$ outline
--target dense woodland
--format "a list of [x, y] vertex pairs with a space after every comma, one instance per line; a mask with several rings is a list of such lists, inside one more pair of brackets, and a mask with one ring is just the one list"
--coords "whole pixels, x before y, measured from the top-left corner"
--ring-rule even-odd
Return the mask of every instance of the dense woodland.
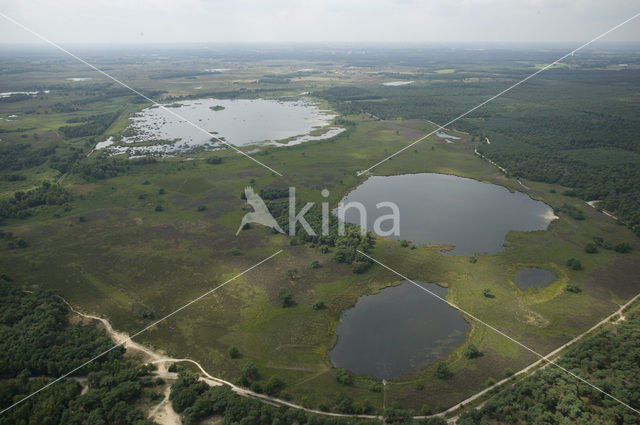
[[[509, 387], [505, 388], [490, 400], [478, 411], [471, 411], [461, 416], [459, 425], [478, 425], [523, 423], [534, 424], [630, 424], [640, 424], [640, 416], [631, 410], [587, 385], [582, 383], [556, 367], [550, 365], [545, 368]], [[565, 353], [557, 363], [636, 409], [640, 409], [640, 314], [635, 313], [611, 330], [606, 330], [577, 344]]]
[[[8, 282], [11, 278], [1, 274], [0, 281], [0, 410], [8, 407], [41, 388], [54, 379], [72, 370], [114, 345], [109, 338], [95, 327], [69, 323], [69, 310], [66, 304], [51, 291], [21, 292]], [[143, 412], [133, 405], [142, 399], [145, 393], [155, 386], [147, 367], [121, 358], [124, 350], [119, 347], [11, 409], [0, 415], [0, 424], [14, 425], [95, 424], [149, 425], [154, 423], [145, 419]], [[88, 386], [88, 390], [82, 395], [83, 386]]]

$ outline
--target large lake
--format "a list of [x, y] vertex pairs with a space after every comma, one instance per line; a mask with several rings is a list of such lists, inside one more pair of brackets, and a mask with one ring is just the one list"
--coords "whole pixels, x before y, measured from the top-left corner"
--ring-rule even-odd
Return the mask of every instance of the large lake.
[[[216, 137], [237, 146], [261, 144], [284, 145], [278, 142], [287, 139], [287, 145], [332, 137], [345, 129], [335, 127], [328, 127], [335, 116], [328, 111], [320, 109], [316, 103], [307, 100], [285, 101], [258, 99], [206, 99], [180, 101], [164, 106], [194, 124], [210, 132]], [[162, 141], [166, 142], [143, 147], [128, 146], [110, 148], [118, 152], [126, 152], [130, 154], [157, 153], [168, 153], [187, 150], [199, 146], [216, 147], [222, 145], [218, 142], [213, 142], [207, 134], [160, 107], [149, 107], [131, 117], [131, 131], [136, 135], [123, 138], [124, 143]], [[309, 134], [320, 127], [326, 129], [320, 134]], [[175, 143], [165, 143], [170, 140]]]
[[[398, 205], [400, 215], [399, 236], [388, 236], [397, 240], [407, 239], [417, 244], [450, 244], [455, 246], [454, 250], [445, 252], [450, 255], [468, 255], [476, 253], [496, 253], [503, 249], [506, 235], [510, 230], [523, 231], [545, 230], [555, 217], [552, 208], [542, 202], [531, 199], [528, 195], [518, 192], [512, 192], [501, 186], [481, 182], [476, 180], [449, 175], [425, 173], [407, 175], [371, 177], [344, 198], [343, 202], [357, 201], [365, 205], [367, 216], [367, 228], [373, 231], [373, 224], [377, 217], [390, 214], [391, 210], [386, 207], [376, 208], [376, 204], [385, 201], [390, 201]], [[347, 222], [360, 223], [360, 213], [354, 208], [348, 208], [345, 217]], [[390, 229], [383, 224], [382, 231]]]
[[[367, 375], [385, 379], [415, 372], [432, 363], [445, 357], [448, 352], [465, 340], [469, 325], [463, 318], [462, 314], [441, 300], [418, 288], [408, 281], [398, 286], [386, 288], [376, 294], [361, 297], [353, 308], [346, 311], [342, 316], [337, 331], [337, 343], [329, 353], [332, 364], [338, 368], [343, 368], [360, 375]], [[446, 299], [447, 289], [434, 284], [415, 282], [441, 297]]]

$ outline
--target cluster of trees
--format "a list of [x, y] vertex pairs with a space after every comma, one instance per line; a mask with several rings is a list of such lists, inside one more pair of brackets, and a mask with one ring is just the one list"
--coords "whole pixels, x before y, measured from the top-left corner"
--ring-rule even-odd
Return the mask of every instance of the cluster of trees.
[[27, 192], [19, 191], [15, 192], [11, 198], [0, 200], [0, 221], [4, 218], [24, 218], [31, 214], [33, 208], [43, 205], [62, 205], [72, 200], [72, 196], [70, 192], [58, 185], [45, 181], [38, 187]]
[[277, 408], [252, 398], [241, 397], [236, 394], [227, 386], [210, 387], [202, 381], [198, 381], [197, 376], [186, 372], [181, 372], [178, 381], [172, 386], [170, 398], [175, 411], [183, 414], [183, 425], [194, 425], [206, 418], [215, 415], [224, 417], [223, 424], [238, 424], [265, 425], [288, 424], [311, 425], [367, 425], [380, 424], [377, 420], [366, 421], [348, 418], [338, 418], [309, 414], [301, 410], [284, 407]]
[[[348, 223], [344, 223], [344, 233], [340, 232], [339, 219], [333, 215], [329, 215], [329, 230], [327, 235], [322, 235], [322, 214], [320, 206], [314, 204], [304, 216], [312, 229], [316, 232], [315, 236], [309, 235], [299, 224], [296, 229], [296, 235], [292, 241], [295, 245], [299, 240], [321, 246], [321, 253], [329, 253], [329, 247], [335, 248], [333, 258], [335, 262], [350, 264], [354, 273], [362, 273], [369, 269], [373, 261], [359, 253], [358, 250], [365, 253], [370, 253], [375, 244], [375, 236], [370, 232], [361, 233], [361, 227]], [[289, 225], [289, 208], [288, 199], [280, 199], [284, 194], [284, 189], [270, 189], [260, 192], [268, 196], [265, 202], [274, 217], [284, 231], [288, 233]], [[306, 203], [298, 201], [296, 207], [298, 212]], [[277, 196], [276, 200], [268, 198]], [[288, 197], [288, 190], [286, 196]]]
[[131, 159], [103, 156], [99, 156], [94, 158], [88, 159], [75, 163], [70, 170], [72, 172], [90, 180], [94, 179], [99, 180], [117, 176], [128, 172], [132, 166], [136, 166], [150, 164], [154, 164], [158, 161], [153, 157], [144, 157]]
[[[107, 336], [95, 327], [68, 323], [69, 310], [66, 304], [51, 291], [37, 291], [33, 293], [23, 293], [10, 284], [6, 275], [0, 278], [0, 380], [0, 407], [5, 408], [43, 387], [54, 379], [88, 361], [113, 345]], [[142, 399], [146, 391], [151, 391], [156, 385], [149, 374], [149, 367], [122, 359], [123, 349], [117, 347], [104, 356], [88, 364], [73, 375], [79, 382], [70, 377], [63, 379], [0, 416], [0, 425], [9, 424], [98, 424], [149, 425], [153, 424], [133, 405]], [[83, 394], [83, 384], [88, 388]]]
[[[579, 381], [556, 367], [549, 366], [504, 389], [491, 399], [479, 410], [473, 410], [461, 415], [458, 424], [465, 425], [508, 423], [583, 424], [607, 423], [628, 424], [638, 424], [638, 417], [636, 413], [593, 388]], [[557, 361], [560, 365], [636, 409], [640, 409], [640, 364], [637, 344], [640, 339], [640, 315], [635, 313], [627, 316], [627, 320], [617, 325], [616, 329], [602, 331], [590, 338], [578, 343]]]
[[8, 170], [15, 171], [40, 165], [46, 161], [50, 156], [54, 154], [56, 150], [56, 146], [49, 146], [36, 149], [32, 148], [27, 144], [20, 143], [14, 144], [2, 143], [0, 146], [0, 171]]
[[117, 112], [94, 115], [87, 118], [83, 124], [72, 126], [64, 126], [59, 128], [59, 132], [66, 138], [72, 138], [102, 135], [113, 123], [117, 119], [121, 112]]

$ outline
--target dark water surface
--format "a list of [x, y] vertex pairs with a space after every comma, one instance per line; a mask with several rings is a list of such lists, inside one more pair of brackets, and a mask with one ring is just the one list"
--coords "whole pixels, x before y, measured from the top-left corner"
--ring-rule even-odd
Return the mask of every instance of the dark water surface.
[[[345, 204], [352, 201], [361, 202], [367, 209], [367, 228], [373, 231], [373, 224], [377, 218], [392, 213], [389, 207], [376, 208], [377, 203], [391, 201], [398, 205], [400, 213], [400, 235], [388, 237], [398, 240], [406, 239], [418, 244], [451, 244], [456, 246], [448, 255], [468, 255], [476, 253], [496, 253], [503, 249], [506, 234], [512, 230], [523, 231], [544, 230], [555, 217], [552, 208], [542, 202], [531, 199], [528, 195], [518, 192], [512, 192], [501, 186], [450, 175], [424, 173], [394, 176], [376, 176], [370, 177], [342, 200]], [[354, 208], [346, 209], [346, 222], [360, 223], [360, 213]], [[390, 222], [385, 222], [388, 226], [382, 225], [382, 231], [390, 229]]]
[[[360, 375], [368, 375], [380, 378], [391, 378], [418, 371], [424, 367], [444, 357], [452, 349], [463, 342], [470, 326], [463, 318], [462, 314], [434, 296], [416, 287], [411, 282], [405, 282], [398, 286], [386, 288], [377, 294], [361, 297], [353, 308], [346, 311], [341, 318], [337, 331], [338, 337], [336, 345], [328, 354], [334, 367], [343, 368]], [[446, 299], [447, 289], [431, 283], [415, 282], [441, 297]]]
[[529, 287], [542, 288], [551, 284], [557, 280], [557, 276], [550, 271], [538, 268], [525, 268], [517, 271], [514, 280], [514, 282], [518, 288], [525, 292]]

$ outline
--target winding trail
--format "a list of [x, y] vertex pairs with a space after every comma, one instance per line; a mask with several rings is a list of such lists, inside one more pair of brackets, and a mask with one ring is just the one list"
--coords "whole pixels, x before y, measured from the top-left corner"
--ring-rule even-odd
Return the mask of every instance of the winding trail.
[[[183, 362], [190, 363], [197, 367], [203, 375], [201, 380], [211, 386], [228, 385], [232, 391], [241, 396], [255, 398], [273, 406], [285, 406], [314, 414], [335, 417], [370, 419], [376, 419], [384, 422], [383, 416], [378, 415], [348, 414], [328, 412], [304, 407], [279, 398], [257, 393], [245, 388], [240, 387], [228, 381], [211, 375], [197, 362], [191, 359], [182, 359], [169, 357], [160, 352], [151, 349], [132, 340], [126, 333], [115, 330], [107, 319], [93, 315], [83, 313], [75, 309], [62, 297], [60, 298], [67, 304], [72, 312], [86, 319], [96, 320], [100, 322], [111, 339], [116, 343], [121, 344], [126, 349], [143, 355], [143, 361], [158, 365], [158, 370], [154, 372], [155, 376], [170, 380], [177, 380], [177, 374], [167, 371], [170, 364]], [[490, 391], [509, 383], [514, 378], [531, 372], [547, 361], [541, 358], [533, 363], [512, 375], [460, 402], [445, 411], [436, 414], [423, 416], [414, 416], [414, 419], [423, 419], [437, 417], [443, 417], [477, 400], [485, 395]], [[624, 317], [621, 312], [640, 298], [640, 292], [614, 312], [584, 332], [549, 353], [544, 357], [549, 358], [557, 356], [564, 350], [612, 320], [617, 315]], [[168, 399], [170, 391], [170, 386], [165, 392], [165, 398], [160, 404], [150, 411], [150, 415], [164, 425], [180, 424], [179, 415], [174, 412]], [[456, 423], [457, 416], [448, 419], [448, 423]]]

